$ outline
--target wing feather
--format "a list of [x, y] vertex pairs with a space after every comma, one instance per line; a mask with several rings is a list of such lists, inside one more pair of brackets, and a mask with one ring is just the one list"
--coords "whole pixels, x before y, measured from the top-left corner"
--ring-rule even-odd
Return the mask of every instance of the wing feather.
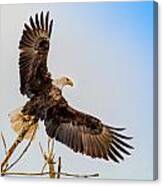
[[38, 15], [38, 13], [36, 13], [35, 18], [35, 20], [38, 30], [40, 30], [40, 25]]
[[48, 31], [49, 19], [49, 12], [47, 12], [46, 16], [45, 20], [46, 18], [46, 26], [45, 29], [47, 33]]
[[32, 16], [30, 16], [30, 17], [29, 21], [30, 19], [30, 24], [33, 30], [36, 30], [36, 27], [33, 20]]
[[130, 153], [120, 145], [116, 142], [115, 143], [114, 139], [112, 143], [116, 146], [115, 147], [121, 151], [122, 152], [128, 155], [130, 155]]
[[132, 149], [134, 148], [125, 142], [121, 140], [114, 136], [113, 139], [117, 141], [117, 142], [125, 147]]
[[122, 153], [118, 152], [118, 150], [112, 145], [110, 145], [110, 148], [112, 152], [122, 160], [124, 160], [124, 157], [120, 154]]
[[119, 161], [115, 155], [111, 152], [111, 149], [108, 149], [108, 155], [114, 162], [119, 163]]
[[[19, 44], [20, 53], [19, 58], [20, 80], [20, 90], [23, 95], [27, 95], [29, 97], [34, 94], [38, 92], [42, 89], [42, 85], [46, 84], [48, 75], [47, 60], [48, 53], [49, 49], [51, 32], [52, 32], [53, 21], [51, 20], [49, 25], [49, 12], [44, 16], [43, 12], [42, 11], [39, 18], [38, 12], [33, 19], [32, 15], [29, 19], [29, 26], [26, 22], [24, 25], [24, 28], [22, 36], [20, 41]], [[25, 67], [27, 69], [24, 71]], [[49, 77], [48, 81], [51, 78]]]
[[50, 39], [52, 31], [53, 24], [53, 20], [51, 20], [50, 23], [48, 36], [49, 36]]
[[40, 17], [42, 30], [44, 30], [44, 17], [43, 12], [42, 10]]
[[[125, 128], [115, 128], [102, 124], [100, 120], [92, 116], [78, 111], [72, 108], [65, 104], [64, 109], [62, 106], [62, 111], [61, 113], [60, 108], [56, 109], [55, 107], [56, 113], [52, 111], [53, 115], [48, 115], [45, 121], [45, 125], [48, 136], [51, 132], [47, 128], [52, 117], [57, 124], [58, 122], [57, 129], [58, 127], [57, 135], [54, 131], [54, 135], [50, 137], [55, 137], [57, 140], [71, 148], [75, 152], [79, 152], [86, 155], [90, 156], [93, 158], [102, 158], [106, 160], [112, 159], [115, 162], [119, 163], [120, 160], [124, 160], [124, 154], [129, 155], [128, 149], [132, 149], [134, 148], [125, 141], [133, 138], [120, 134]], [[52, 121], [51, 125], [56, 125]]]

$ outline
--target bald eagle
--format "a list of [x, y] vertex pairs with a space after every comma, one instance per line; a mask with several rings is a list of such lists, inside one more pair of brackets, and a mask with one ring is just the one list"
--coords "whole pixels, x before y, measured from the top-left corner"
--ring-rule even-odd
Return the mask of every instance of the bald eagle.
[[[20, 93], [27, 96], [28, 100], [24, 106], [9, 116], [12, 124], [13, 129], [17, 132], [19, 132], [22, 126], [29, 122], [34, 122], [37, 127], [38, 121], [43, 121], [47, 134], [50, 138], [54, 138], [58, 141], [64, 144], [70, 148], [75, 152], [79, 152], [92, 157], [93, 158], [101, 158], [107, 160], [113, 160], [114, 162], [118, 162], [124, 159], [124, 154], [130, 155], [130, 149], [134, 148], [125, 141], [132, 139], [132, 138], [120, 133], [126, 129], [112, 127], [105, 124], [98, 118], [74, 109], [65, 99], [62, 94], [63, 89], [66, 85], [73, 86], [73, 81], [67, 77], [63, 77], [59, 79], [52, 79], [47, 67], [47, 60], [53, 24], [53, 20], [49, 20], [49, 12], [47, 12], [45, 16], [43, 12], [41, 13], [29, 18], [29, 24], [25, 23], [23, 33], [19, 44], [20, 54], [19, 62], [20, 82]], [[31, 135], [32, 128], [26, 135], [25, 138], [28, 139]]]

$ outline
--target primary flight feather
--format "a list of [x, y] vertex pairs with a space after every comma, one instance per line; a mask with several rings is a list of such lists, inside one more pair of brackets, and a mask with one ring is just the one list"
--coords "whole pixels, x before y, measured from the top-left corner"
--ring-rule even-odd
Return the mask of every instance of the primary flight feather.
[[118, 162], [124, 159], [124, 154], [130, 155], [130, 149], [134, 149], [127, 141], [133, 138], [121, 134], [124, 128], [116, 128], [106, 125], [98, 118], [74, 109], [66, 100], [62, 95], [63, 87], [67, 85], [73, 86], [73, 81], [66, 77], [58, 79], [52, 79], [47, 67], [47, 59], [50, 43], [50, 38], [52, 30], [53, 21], [49, 21], [49, 12], [44, 16], [42, 11], [40, 15], [36, 14], [34, 19], [30, 16], [30, 27], [26, 23], [24, 26], [25, 29], [22, 36], [19, 47], [20, 51], [20, 59], [19, 63], [20, 67], [20, 79], [21, 85], [20, 90], [22, 94], [28, 96], [29, 100], [20, 111], [20, 117], [17, 117], [17, 121], [13, 120], [13, 114], [11, 117], [11, 122], [15, 122], [22, 121], [22, 117], [28, 118], [31, 122], [32, 119], [36, 124], [40, 120], [44, 121], [45, 129], [47, 134], [50, 138], [54, 138], [58, 141], [64, 144], [70, 148], [75, 152], [79, 152], [92, 157], [93, 158], [102, 158], [106, 160], [113, 160], [114, 162]]

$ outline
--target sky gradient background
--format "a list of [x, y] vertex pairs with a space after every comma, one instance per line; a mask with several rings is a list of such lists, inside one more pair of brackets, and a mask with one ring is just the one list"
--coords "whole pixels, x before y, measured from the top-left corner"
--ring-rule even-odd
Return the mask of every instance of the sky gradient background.
[[[153, 2], [139, 2], [119, 3], [67, 3], [47, 4], [1, 5], [0, 10], [0, 38], [1, 42], [0, 47], [1, 52], [0, 59], [1, 63], [0, 74], [0, 83], [2, 88], [0, 92], [1, 104], [0, 110], [1, 128], [7, 138], [9, 146], [15, 137], [15, 135], [11, 128], [7, 115], [10, 111], [25, 104], [26, 99], [21, 96], [19, 92], [18, 55], [18, 43], [22, 34], [23, 24], [32, 15], [43, 10], [50, 11], [50, 15], [55, 21], [51, 41], [51, 46], [49, 54], [48, 63], [49, 69], [54, 77], [59, 77], [63, 75], [67, 75], [73, 79], [75, 83], [75, 88], [65, 88], [64, 95], [71, 105], [81, 110], [92, 114], [99, 117], [105, 124], [127, 128], [126, 134], [131, 135], [135, 138], [130, 142], [135, 148], [130, 157], [126, 157], [124, 161], [118, 164], [101, 160], [95, 160], [88, 157], [73, 153], [69, 148], [57, 142], [55, 146], [56, 153], [56, 157], [62, 156], [62, 170], [67, 172], [78, 173], [100, 173], [100, 178], [111, 179], [140, 179], [145, 180], [153, 178], [153, 83], [153, 18]], [[30, 170], [37, 171], [41, 168], [43, 161], [39, 151], [38, 144], [39, 140], [45, 146], [47, 141], [43, 125], [41, 122], [37, 136], [29, 151], [15, 168], [17, 170], [29, 171]], [[4, 156], [4, 152], [0, 152], [0, 160]], [[18, 152], [23, 148], [18, 147]]]

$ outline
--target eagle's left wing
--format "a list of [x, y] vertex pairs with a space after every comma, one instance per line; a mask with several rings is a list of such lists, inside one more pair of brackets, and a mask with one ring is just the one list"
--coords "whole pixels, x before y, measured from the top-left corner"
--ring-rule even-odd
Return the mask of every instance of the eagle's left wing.
[[115, 128], [105, 125], [98, 119], [92, 116], [85, 114], [74, 109], [70, 107], [65, 103], [58, 106], [52, 107], [47, 111], [45, 122], [46, 131], [49, 137], [54, 138], [59, 141], [66, 145], [74, 151], [90, 156], [94, 158], [102, 158], [106, 160], [110, 160], [111, 159], [116, 162], [119, 162], [119, 159], [124, 160], [123, 154], [130, 155], [129, 149], [134, 149], [125, 141], [132, 138], [124, 135], [120, 134], [123, 128]]
[[42, 85], [46, 84], [46, 81], [48, 81], [48, 76], [50, 77], [47, 67], [47, 57], [49, 49], [50, 43], [50, 38], [52, 30], [53, 21], [52, 19], [49, 23], [49, 12], [44, 16], [43, 12], [41, 12], [40, 16], [36, 13], [34, 20], [31, 16], [29, 20], [30, 21], [30, 25], [29, 25], [25, 23], [23, 33], [19, 44], [20, 54], [19, 60], [20, 74], [20, 90], [23, 95], [27, 95], [29, 97], [34, 94], [38, 91], [43, 88]]

